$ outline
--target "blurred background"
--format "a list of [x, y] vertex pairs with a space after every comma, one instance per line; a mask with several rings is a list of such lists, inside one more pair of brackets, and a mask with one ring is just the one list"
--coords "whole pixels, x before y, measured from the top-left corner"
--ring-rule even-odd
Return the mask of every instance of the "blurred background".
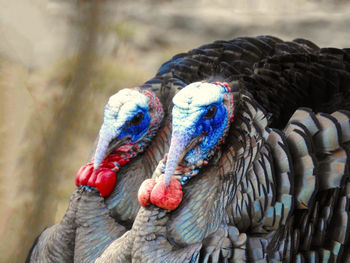
[[286, 40], [302, 37], [311, 40], [320, 46], [350, 47], [350, 5], [347, 1], [335, 0], [312, 1], [302, 0], [289, 1], [285, 0], [191, 0], [106, 1], [98, 0], [0, 0], [0, 179], [0, 262], [23, 262], [34, 239], [45, 227], [60, 221], [67, 207], [70, 195], [75, 187], [74, 180], [77, 170], [87, 161], [102, 121], [103, 109], [108, 97], [120, 89], [134, 87], [153, 77], [160, 65], [174, 55], [213, 41], [241, 36], [252, 36], [270, 34]]

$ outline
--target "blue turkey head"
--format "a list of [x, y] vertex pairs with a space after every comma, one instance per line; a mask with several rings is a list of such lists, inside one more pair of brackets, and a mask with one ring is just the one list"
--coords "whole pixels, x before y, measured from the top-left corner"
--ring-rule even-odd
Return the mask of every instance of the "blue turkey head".
[[156, 132], [163, 118], [163, 109], [157, 97], [153, 92], [140, 89], [124, 89], [111, 96], [104, 110], [104, 120], [99, 132], [99, 138], [94, 157], [94, 170], [98, 168], [106, 156], [114, 151], [127, 152], [133, 155], [137, 152], [141, 152]]
[[229, 91], [228, 85], [217, 83], [212, 83], [196, 82], [187, 86], [177, 93], [173, 100], [174, 106], [172, 112], [172, 134], [171, 143], [166, 163], [165, 172], [165, 185], [167, 185], [175, 171], [179, 166], [184, 167], [199, 167], [203, 162], [212, 156], [216, 148], [221, 142], [226, 135], [233, 116], [233, 95]]

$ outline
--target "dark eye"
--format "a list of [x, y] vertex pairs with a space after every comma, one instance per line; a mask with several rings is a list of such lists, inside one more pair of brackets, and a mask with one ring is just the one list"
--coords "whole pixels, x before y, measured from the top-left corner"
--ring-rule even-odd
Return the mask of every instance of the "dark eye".
[[129, 125], [134, 125], [132, 126], [137, 125], [143, 120], [144, 114], [142, 113], [138, 113], [137, 115], [132, 118], [129, 122]]
[[217, 110], [217, 107], [214, 105], [212, 105], [204, 116], [204, 118], [208, 119], [212, 119], [215, 115]]

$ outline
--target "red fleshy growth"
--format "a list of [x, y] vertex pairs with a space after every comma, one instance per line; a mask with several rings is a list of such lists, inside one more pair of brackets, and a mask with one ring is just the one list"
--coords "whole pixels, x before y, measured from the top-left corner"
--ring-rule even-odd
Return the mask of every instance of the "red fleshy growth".
[[108, 156], [101, 162], [104, 163], [117, 162], [122, 159], [124, 158], [121, 155], [117, 154], [112, 154]]
[[168, 186], [166, 187], [163, 180], [157, 183], [154, 187], [151, 193], [150, 199], [151, 203], [152, 203], [157, 206], [167, 210], [172, 210], [176, 209], [179, 205], [181, 203], [183, 194], [181, 185], [179, 181], [175, 179], [171, 179], [171, 180]]
[[230, 118], [230, 119], [231, 124], [234, 120], [234, 114], [232, 114]]
[[227, 82], [223, 82], [223, 84], [226, 88], [228, 92], [231, 92], [231, 89], [228, 83]]
[[80, 168], [76, 176], [75, 181], [76, 186], [82, 185], [86, 185], [93, 171], [93, 163], [88, 163]]
[[[92, 187], [94, 187], [98, 189], [102, 197], [106, 197], [113, 191], [116, 181], [116, 171], [118, 171], [120, 167], [124, 165], [130, 161], [130, 159], [120, 155], [121, 154], [112, 154], [105, 158], [98, 169], [95, 172], [93, 168], [94, 164], [93, 163], [89, 163], [81, 167], [78, 172], [76, 176], [75, 181], [76, 186], [85, 185]], [[129, 155], [126, 156], [129, 157]]]
[[116, 174], [111, 169], [107, 168], [100, 168], [95, 172], [96, 176], [96, 179], [94, 183], [94, 187], [96, 187], [100, 193], [101, 196], [103, 197], [107, 197], [113, 190], [116, 183]]
[[120, 167], [124, 165], [130, 161], [130, 159], [121, 159], [118, 163]]
[[97, 179], [97, 175], [101, 169], [100, 167], [98, 170], [92, 172], [92, 174], [91, 174], [89, 179], [87, 183], [88, 186], [95, 187], [96, 179]]
[[228, 92], [231, 92], [231, 89], [228, 83], [226, 82], [217, 82], [219, 81], [215, 82], [215, 84], [220, 86], [224, 86]]
[[138, 192], [138, 200], [140, 204], [140, 205], [145, 207], [149, 205], [150, 203], [150, 196], [153, 189], [156, 183], [157, 182], [153, 179], [146, 179], [141, 185]]

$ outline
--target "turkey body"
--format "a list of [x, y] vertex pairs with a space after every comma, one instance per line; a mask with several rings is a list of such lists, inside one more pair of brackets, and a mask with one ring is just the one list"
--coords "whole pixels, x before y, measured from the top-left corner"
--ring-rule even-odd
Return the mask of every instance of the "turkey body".
[[236, 103], [235, 118], [226, 144], [211, 161], [209, 166], [204, 168], [183, 187], [183, 201], [175, 211], [169, 211], [153, 206], [140, 209], [131, 230], [111, 244], [96, 262], [348, 262], [350, 246], [349, 240], [350, 226], [349, 216], [350, 186], [349, 162], [350, 130], [350, 91], [349, 56], [346, 50], [322, 49], [312, 54], [293, 54], [279, 55], [263, 60], [254, 66], [254, 73], [231, 82], [231, 88], [236, 91], [235, 98]]
[[[88, 191], [78, 187], [72, 196], [66, 214], [60, 223], [47, 229], [39, 236], [28, 257], [28, 262], [93, 262], [115, 240], [102, 257], [107, 258], [111, 250], [119, 253], [120, 262], [134, 261], [145, 262], [152, 260], [156, 262], [182, 262], [220, 258], [224, 254], [226, 258], [239, 258], [239, 254], [254, 262], [254, 258], [247, 257], [250, 242], [240, 243], [244, 232], [259, 243], [279, 244], [292, 233], [297, 221], [311, 210], [307, 209], [297, 212], [298, 216], [289, 216], [283, 226], [284, 231], [268, 230], [250, 235], [249, 231], [260, 228], [250, 223], [243, 226], [237, 224], [237, 218], [256, 220], [251, 213], [252, 204], [242, 198], [238, 200], [247, 208], [232, 209], [242, 191], [232, 175], [235, 168], [232, 147], [238, 147], [236, 139], [219, 152], [213, 162], [184, 187], [184, 201], [178, 209], [171, 213], [166, 212], [154, 207], [140, 209], [136, 198], [138, 189], [143, 180], [150, 177], [158, 162], [168, 150], [170, 138], [169, 112], [157, 135], [145, 152], [120, 169], [117, 176], [117, 184], [111, 195], [104, 199], [95, 191]], [[218, 41], [176, 56], [161, 66], [156, 76], [140, 87], [155, 91], [164, 106], [165, 113], [171, 106], [171, 99], [178, 90], [191, 82], [210, 78], [229, 81], [233, 86], [238, 85], [237, 90], [245, 90], [260, 105], [264, 112], [272, 113], [271, 126], [277, 128], [284, 127], [294, 111], [301, 106], [307, 106], [317, 111], [332, 112], [339, 109], [349, 109], [343, 87], [349, 81], [346, 74], [349, 69], [346, 51], [336, 50], [319, 50], [313, 43], [303, 40], [296, 40], [292, 42], [285, 42], [273, 37], [263, 36], [254, 38], [239, 38], [228, 41]], [[264, 208], [271, 212], [277, 200], [272, 187], [266, 193], [272, 197], [273, 202], [264, 201]], [[288, 60], [282, 55], [291, 53], [308, 54], [317, 54], [312, 56], [299, 57], [299, 61], [292, 57]], [[287, 89], [265, 88], [271, 84], [282, 86], [288, 82]], [[299, 63], [305, 67], [295, 71], [290, 69], [289, 65]], [[307, 250], [293, 248], [291, 254], [303, 256], [303, 251]], [[294, 193], [290, 192], [291, 206], [289, 211], [294, 211]], [[317, 67], [323, 68], [331, 73], [324, 75], [318, 73]], [[309, 71], [310, 62], [317, 68], [306, 76], [304, 71]], [[327, 94], [330, 86], [338, 88], [339, 92]], [[333, 102], [326, 106], [318, 106], [329, 100], [331, 94]], [[258, 248], [265, 254], [272, 245]], [[264, 239], [257, 239], [254, 235], [270, 235]], [[348, 211], [348, 201], [346, 201], [342, 213]], [[279, 55], [268, 62], [263, 60], [274, 55]], [[304, 87], [302, 83], [306, 85], [307, 97], [301, 91]], [[309, 209], [318, 194], [314, 194], [311, 199]], [[231, 158], [232, 165], [228, 165], [224, 158]], [[315, 88], [318, 82], [325, 92]], [[220, 238], [215, 241], [214, 234], [220, 233]], [[338, 196], [347, 196], [343, 189]], [[305, 236], [305, 230], [299, 230], [300, 234]], [[252, 168], [253, 159], [247, 167]], [[304, 83], [314, 80], [309, 86]], [[283, 64], [285, 68], [274, 68]], [[340, 77], [338, 70], [344, 73]], [[334, 79], [326, 80], [330, 75]], [[323, 56], [324, 62], [318, 60]], [[159, 254], [153, 251], [164, 251]], [[282, 77], [277, 72], [283, 72]]]

